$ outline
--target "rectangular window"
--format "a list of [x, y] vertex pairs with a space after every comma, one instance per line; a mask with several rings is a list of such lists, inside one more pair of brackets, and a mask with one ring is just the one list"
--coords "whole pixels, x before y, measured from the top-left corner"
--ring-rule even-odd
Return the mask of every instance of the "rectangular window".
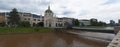
[[40, 19], [37, 20], [40, 21]]
[[30, 18], [27, 19], [30, 20]]
[[23, 20], [28, 20], [26, 18]]
[[27, 15], [22, 15], [25, 16]]
[[36, 19], [33, 20], [36, 21]]

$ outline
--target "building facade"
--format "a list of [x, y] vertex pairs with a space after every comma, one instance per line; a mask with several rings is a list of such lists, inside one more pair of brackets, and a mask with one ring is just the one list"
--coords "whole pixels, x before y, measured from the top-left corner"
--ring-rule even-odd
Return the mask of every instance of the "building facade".
[[4, 22], [4, 17], [2, 13], [0, 13], [0, 24]]
[[[66, 25], [66, 23], [71, 24], [72, 24], [72, 22], [73, 18], [65, 18], [67, 17], [60, 18], [56, 17], [54, 13], [50, 8], [50, 5], [47, 10], [44, 12], [44, 16], [40, 15], [33, 14], [29, 13], [25, 13], [21, 12], [18, 13], [21, 21], [28, 21], [29, 22], [31, 27], [32, 27], [37, 24], [41, 22], [43, 22], [45, 28], [46, 27], [54, 28], [57, 27], [65, 27]], [[3, 18], [4, 16], [4, 20], [3, 21], [7, 24], [5, 25], [9, 25], [9, 21], [8, 23], [9, 19], [9, 16], [10, 18], [9, 13], [10, 12], [5, 12], [3, 13], [2, 14]]]
[[53, 12], [51, 11], [50, 7], [50, 5], [46, 11], [45, 10], [44, 19], [44, 27], [55, 27], [56, 18]]
[[90, 20], [79, 20], [80, 27], [81, 26], [90, 26], [91, 25]]
[[60, 18], [56, 17], [55, 15], [50, 8], [50, 5], [46, 11], [45, 10], [44, 19], [44, 27], [53, 27], [51, 28], [58, 27], [65, 27], [66, 25], [65, 24], [66, 22], [70, 24], [72, 24], [72, 22], [73, 18], [64, 18], [66, 17]]

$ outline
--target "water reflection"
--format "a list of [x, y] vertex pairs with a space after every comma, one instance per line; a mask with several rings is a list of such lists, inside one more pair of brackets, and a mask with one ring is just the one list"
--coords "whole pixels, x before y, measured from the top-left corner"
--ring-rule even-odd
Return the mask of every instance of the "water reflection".
[[30, 34], [16, 34], [4, 35], [0, 35], [0, 47], [105, 47], [109, 44], [107, 42], [103, 42], [91, 40], [81, 37], [77, 36], [78, 35], [74, 35], [63, 33], [32, 33]]
[[62, 34], [60, 33], [58, 34], [57, 35], [57, 36], [63, 39], [64, 41], [65, 39], [65, 41], [68, 45], [70, 47], [69, 45], [71, 45], [71, 47], [77, 47], [75, 46], [86, 47], [106, 47], [108, 43], [107, 42], [103, 42], [94, 40], [92, 40], [82, 37], [80, 37], [76, 35], [64, 34], [60, 35]]

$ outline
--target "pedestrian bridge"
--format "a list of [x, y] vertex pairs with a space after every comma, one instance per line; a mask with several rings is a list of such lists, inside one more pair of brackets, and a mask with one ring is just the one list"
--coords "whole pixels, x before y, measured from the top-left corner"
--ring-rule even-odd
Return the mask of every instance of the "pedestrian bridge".
[[114, 27], [113, 29], [109, 29], [97, 28], [82, 28], [78, 27], [74, 27], [71, 29], [60, 28], [56, 28], [54, 29], [61, 30], [74, 30], [79, 32], [80, 31], [94, 32], [98, 32], [105, 33], [110, 33], [114, 34], [115, 32], [114, 31]]
[[103, 28], [81, 28], [73, 27], [74, 30], [78, 30], [85, 31], [95, 32], [108, 33], [114, 33], [114, 28], [109, 29]]

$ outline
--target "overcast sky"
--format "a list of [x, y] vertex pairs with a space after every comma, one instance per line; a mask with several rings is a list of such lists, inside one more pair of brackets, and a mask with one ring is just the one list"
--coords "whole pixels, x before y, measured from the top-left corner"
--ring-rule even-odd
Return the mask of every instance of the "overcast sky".
[[49, 5], [51, 6], [51, 10], [57, 15], [55, 16], [62, 17], [70, 17], [80, 19], [88, 19], [95, 18], [99, 20], [100, 21], [109, 22], [109, 20], [113, 20], [117, 22], [118, 20], [119, 18], [120, 20], [120, 0], [0, 0], [0, 12], [4, 12], [8, 11], [7, 12], [11, 11], [11, 9], [16, 8], [19, 10], [17, 11], [24, 12], [33, 13], [37, 14], [41, 14], [43, 15], [45, 10], [46, 10]]

